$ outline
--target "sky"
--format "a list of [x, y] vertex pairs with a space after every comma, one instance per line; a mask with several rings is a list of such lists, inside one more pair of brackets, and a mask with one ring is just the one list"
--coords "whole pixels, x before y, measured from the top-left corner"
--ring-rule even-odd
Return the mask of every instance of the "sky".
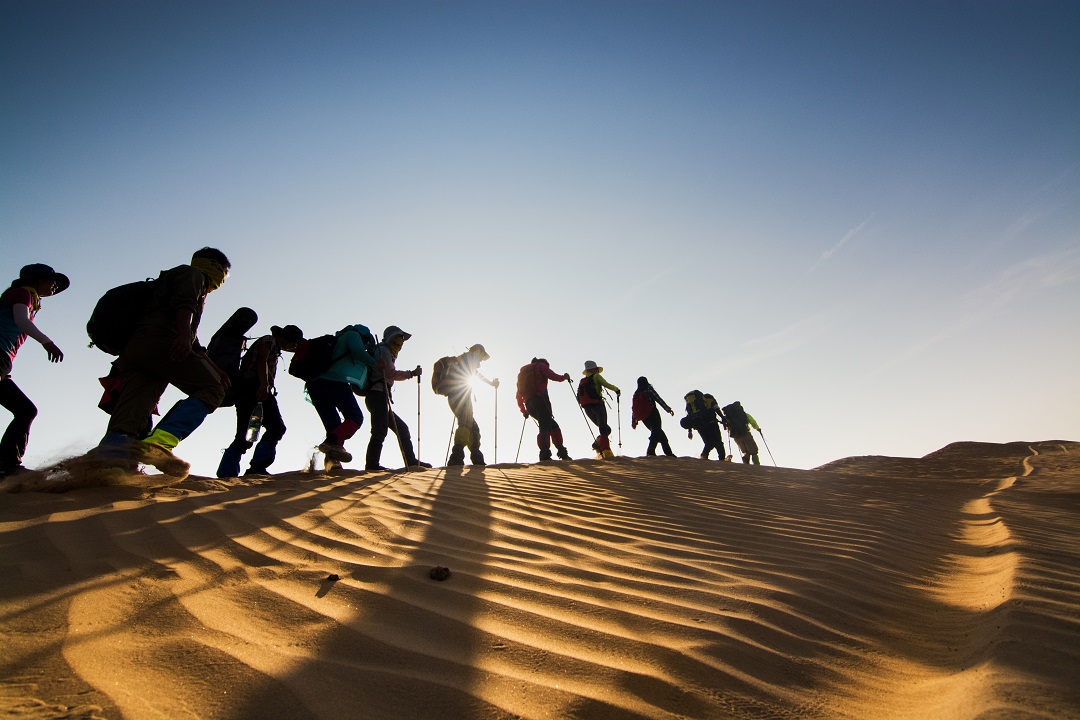
[[[36, 323], [66, 354], [57, 366], [33, 340], [17, 356], [12, 377], [39, 407], [25, 462], [34, 468], [95, 446], [108, 420], [96, 406], [111, 357], [88, 346], [84, 323], [104, 290], [185, 263], [200, 246], [220, 247], [234, 264], [227, 284], [209, 296], [200, 334], [203, 343], [236, 308], [249, 305], [261, 316], [255, 334], [292, 322], [314, 337], [359, 322], [379, 333], [393, 323], [411, 333], [398, 367], [424, 367], [423, 384], [399, 383], [395, 407], [419, 437], [422, 460], [443, 464], [452, 414], [426, 382], [434, 360], [482, 342], [492, 357], [481, 369], [503, 386], [475, 390], [487, 462], [520, 460], [536, 460], [535, 429], [523, 421], [513, 398], [517, 369], [537, 355], [578, 380], [586, 360], [596, 361], [627, 400], [611, 408], [618, 454], [643, 455], [648, 431], [630, 428], [630, 394], [643, 374], [677, 412], [664, 423], [677, 454], [698, 455], [702, 445], [678, 427], [685, 393], [695, 388], [743, 405], [764, 430], [763, 463], [806, 469], [854, 455], [921, 456], [956, 441], [1009, 442], [1080, 438], [1080, 4], [1048, 1], [922, 2], [476, 2], [0, 0], [0, 270], [13, 280], [24, 263], [46, 262], [71, 277], [71, 289], [45, 301]], [[277, 385], [288, 430], [273, 471], [302, 468], [324, 433], [299, 381], [280, 371]], [[233, 432], [235, 413], [219, 409], [176, 452], [210, 476]], [[552, 385], [553, 407], [572, 455], [589, 458], [591, 435], [568, 387]], [[363, 463], [367, 422], [347, 446]], [[385, 445], [384, 464], [400, 462], [392, 437]], [[170, 388], [163, 409], [182, 397]]]

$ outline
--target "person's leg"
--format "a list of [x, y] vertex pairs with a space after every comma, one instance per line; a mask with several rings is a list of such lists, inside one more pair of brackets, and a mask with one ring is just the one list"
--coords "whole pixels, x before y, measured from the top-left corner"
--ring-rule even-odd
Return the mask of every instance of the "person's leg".
[[646, 456], [654, 456], [656, 453], [656, 449], [660, 439], [658, 434], [659, 428], [659, 413], [655, 410], [642, 421], [646, 428], [650, 430], [649, 442], [647, 447]]
[[247, 474], [264, 474], [268, 472], [269, 466], [276, 460], [276, 447], [287, 431], [276, 398], [271, 395], [263, 403], [264, 414], [263, 421], [264, 433], [262, 438], [257, 444], [253, 453]]
[[390, 418], [389, 429], [396, 435], [406, 466], [416, 466], [421, 464], [416, 456], [411, 436], [410, 430], [406, 422], [396, 413], [391, 413]]
[[22, 459], [26, 450], [31, 425], [37, 413], [37, 408], [15, 383], [9, 375], [0, 380], [0, 405], [12, 413], [13, 417], [0, 440], [0, 475], [12, 473], [22, 468]]
[[235, 410], [236, 418], [236, 428], [233, 440], [224, 451], [216, 473], [217, 478], [239, 477], [241, 460], [250, 445], [247, 441], [247, 428], [250, 417], [256, 403], [253, 393], [246, 393], [240, 388], [234, 388], [233, 394], [236, 400]]
[[370, 420], [370, 440], [367, 448], [365, 468], [369, 470], [381, 469], [380, 460], [384, 441], [388, 431], [389, 417], [386, 393], [378, 392], [370, 392], [365, 399], [365, 404], [369, 412]]

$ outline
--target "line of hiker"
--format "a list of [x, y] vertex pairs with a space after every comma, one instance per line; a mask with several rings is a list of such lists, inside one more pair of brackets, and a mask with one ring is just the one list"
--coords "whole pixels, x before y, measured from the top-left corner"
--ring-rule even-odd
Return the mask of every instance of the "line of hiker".
[[[334, 333], [308, 339], [297, 325], [271, 326], [270, 333], [249, 341], [246, 335], [259, 319], [252, 308], [239, 308], [217, 331], [205, 349], [196, 338], [208, 295], [225, 283], [232, 265], [223, 252], [206, 246], [193, 254], [190, 262], [161, 272], [156, 278], [126, 284], [107, 291], [96, 305], [86, 328], [93, 344], [116, 358], [108, 375], [100, 380], [105, 390], [100, 407], [110, 415], [104, 438], [82, 461], [90, 471], [131, 474], [143, 463], [180, 479], [190, 468], [172, 451], [219, 407], [235, 407], [236, 431], [217, 468], [218, 477], [238, 477], [244, 455], [254, 447], [246, 475], [267, 475], [287, 429], [277, 402], [276, 376], [283, 353], [293, 353], [287, 372], [299, 379], [324, 428], [326, 437], [318, 446], [330, 466], [353, 461], [345, 446], [365, 421], [357, 397], [362, 396], [372, 421], [364, 469], [385, 470], [380, 459], [387, 434], [393, 432], [407, 468], [431, 468], [417, 457], [407, 423], [393, 408], [394, 383], [421, 377], [423, 369], [397, 370], [397, 360], [410, 334], [393, 324], [385, 329], [380, 342], [364, 324], [353, 324]], [[42, 344], [51, 362], [63, 361], [63, 353], [33, 322], [43, 299], [68, 289], [69, 278], [44, 264], [26, 265], [0, 298], [0, 404], [14, 416], [0, 443], [0, 477], [20, 471], [36, 408], [10, 377], [14, 357], [28, 336]], [[463, 466], [467, 448], [473, 465], [484, 465], [480, 429], [473, 412], [474, 381], [486, 383], [498, 393], [499, 379], [486, 379], [478, 369], [490, 357], [483, 345], [476, 344], [460, 355], [440, 358], [433, 365], [431, 389], [446, 398], [454, 421], [446, 465]], [[760, 463], [751, 427], [762, 433], [756, 421], [736, 402], [721, 409], [712, 396], [695, 390], [685, 395], [687, 415], [681, 422], [691, 438], [696, 429], [705, 444], [701, 457], [707, 458], [713, 449], [725, 460], [720, 424], [738, 444], [744, 462]], [[519, 370], [515, 398], [524, 423], [535, 421], [540, 461], [552, 460], [552, 445], [561, 461], [571, 459], [548, 394], [548, 382], [571, 382], [570, 373], [556, 374], [545, 358], [534, 358]], [[591, 446], [599, 458], [614, 458], [608, 412], [612, 395], [621, 419], [621, 389], [603, 378], [604, 368], [588, 360], [574, 395], [584, 418], [598, 429]], [[659, 407], [672, 416], [674, 412], [644, 377], [639, 377], [631, 408], [631, 428], [643, 424], [650, 432], [647, 455], [674, 455], [662, 426]], [[155, 425], [152, 417], [168, 384], [185, 394]]]

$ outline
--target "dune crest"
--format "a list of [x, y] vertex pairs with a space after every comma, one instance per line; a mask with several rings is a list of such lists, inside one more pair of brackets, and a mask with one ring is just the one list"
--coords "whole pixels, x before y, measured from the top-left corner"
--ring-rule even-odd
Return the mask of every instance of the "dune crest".
[[[676, 717], [973, 718], [983, 715], [1080, 718], [1080, 594], [1077, 513], [1080, 508], [1080, 443], [1057, 441], [1000, 445], [958, 442], [924, 458], [849, 458], [809, 471], [660, 457], [334, 477], [295, 472], [252, 483], [193, 478], [165, 489], [112, 487], [0, 495], [0, 538], [5, 576], [0, 612], [3, 643], [0, 708], [32, 717], [141, 718], [172, 716], [251, 718], [672, 718]], [[452, 571], [444, 582], [428, 575], [437, 564]]]

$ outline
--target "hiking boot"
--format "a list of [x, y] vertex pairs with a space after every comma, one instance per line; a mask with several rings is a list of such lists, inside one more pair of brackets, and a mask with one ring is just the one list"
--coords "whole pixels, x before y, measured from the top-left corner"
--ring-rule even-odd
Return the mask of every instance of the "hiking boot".
[[318, 450], [324, 454], [326, 459], [342, 463], [352, 461], [352, 455], [342, 446], [335, 443], [329, 439], [318, 446]]
[[485, 458], [480, 450], [476, 450], [471, 452], [470, 457], [472, 465], [482, 466], [486, 465]]
[[611, 459], [615, 457], [614, 452], [609, 449], [603, 451], [601, 455], [602, 459]]
[[176, 456], [168, 449], [160, 445], [144, 441], [136, 444], [131, 459], [142, 464], [151, 466], [166, 475], [180, 479], [187, 478], [191, 465]]
[[562, 460], [570, 460], [572, 459], [567, 450], [565, 446], [561, 446], [557, 448], [557, 457]]
[[365, 471], [370, 472], [385, 471], [389, 469], [385, 467], [378, 464], [374, 465], [365, 465]]
[[447, 463], [447, 466], [464, 466], [464, 447], [455, 445], [452, 450]]
[[544, 461], [551, 460], [552, 456], [552, 453], [550, 449], [541, 449], [539, 453], [539, 460]]
[[407, 465], [411, 468], [417, 468], [428, 469], [433, 468], [431, 464], [423, 461], [415, 460]]

